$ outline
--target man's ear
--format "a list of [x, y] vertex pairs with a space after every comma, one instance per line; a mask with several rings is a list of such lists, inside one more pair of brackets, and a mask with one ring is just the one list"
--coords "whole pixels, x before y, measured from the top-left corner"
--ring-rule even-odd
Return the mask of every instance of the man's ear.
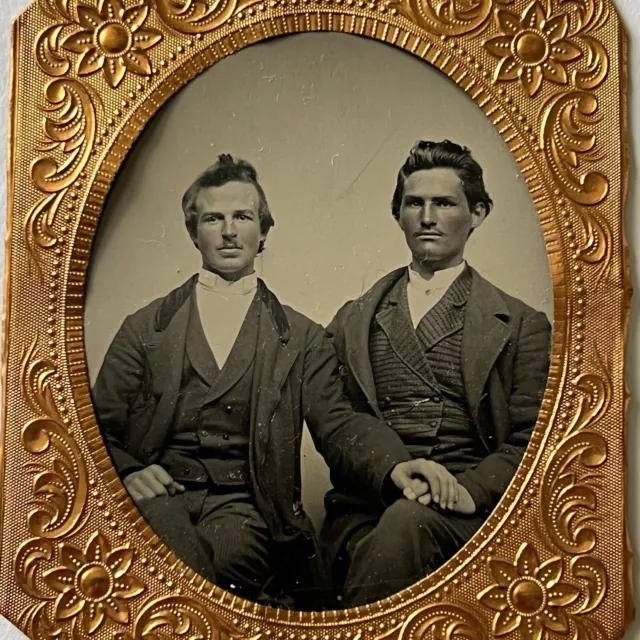
[[484, 221], [487, 215], [487, 209], [485, 203], [477, 203], [474, 207], [471, 212], [472, 219], [471, 230], [475, 229], [481, 225]]

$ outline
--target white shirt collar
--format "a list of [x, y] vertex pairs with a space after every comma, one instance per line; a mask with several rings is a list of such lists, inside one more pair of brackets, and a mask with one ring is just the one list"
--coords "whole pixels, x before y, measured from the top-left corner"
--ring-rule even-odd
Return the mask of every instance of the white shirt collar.
[[200, 268], [198, 283], [205, 290], [218, 293], [222, 293], [230, 295], [245, 295], [256, 291], [258, 284], [258, 277], [255, 272], [236, 281], [228, 281], [214, 273], [203, 268]]
[[466, 261], [462, 261], [461, 263], [455, 266], [435, 272], [432, 277], [428, 280], [424, 278], [410, 267], [408, 268], [409, 276], [409, 284], [421, 293], [427, 293], [433, 291], [445, 290], [449, 288], [460, 274], [463, 272], [466, 266]]

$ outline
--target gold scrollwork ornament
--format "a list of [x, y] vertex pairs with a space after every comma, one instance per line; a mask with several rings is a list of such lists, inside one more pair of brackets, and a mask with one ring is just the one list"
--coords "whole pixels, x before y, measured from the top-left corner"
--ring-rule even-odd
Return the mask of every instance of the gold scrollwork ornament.
[[[10, 548], [2, 544], [23, 607], [17, 622], [32, 638], [70, 640], [89, 635], [127, 640], [155, 640], [164, 637], [211, 640], [256, 640], [276, 632], [298, 640], [339, 628], [342, 637], [370, 640], [486, 640], [491, 631], [483, 625], [491, 618], [493, 635], [542, 640], [557, 634], [577, 640], [603, 640], [609, 636], [602, 628], [612, 570], [601, 552], [599, 506], [607, 490], [599, 482], [601, 474], [621, 472], [622, 464], [610, 453], [608, 430], [623, 433], [605, 420], [614, 410], [623, 413], [607, 368], [581, 364], [567, 384], [578, 397], [577, 409], [552, 426], [561, 430], [538, 459], [534, 450], [527, 463], [537, 483], [533, 521], [523, 516], [509, 534], [535, 537], [499, 559], [491, 550], [486, 572], [464, 566], [453, 581], [444, 573], [435, 598], [395, 600], [389, 611], [368, 609], [350, 614], [271, 612], [228, 596], [204, 596], [208, 584], [158, 560], [180, 590], [167, 594], [169, 587], [128, 545], [117, 546], [101, 529], [96, 506], [89, 497], [87, 441], [57, 393], [73, 397], [75, 387], [87, 384], [82, 371], [69, 378], [57, 351], [69, 319], [81, 314], [82, 293], [73, 292], [74, 311], [67, 307], [68, 282], [47, 282], [48, 273], [58, 276], [76, 259], [74, 277], [81, 281], [90, 239], [81, 248], [64, 239], [59, 220], [61, 210], [76, 211], [78, 220], [96, 225], [100, 210], [94, 198], [90, 215], [79, 207], [85, 197], [103, 196], [125, 152], [148, 118], [183, 80], [248, 43], [296, 31], [331, 30], [371, 36], [399, 46], [438, 65], [469, 92], [496, 124], [511, 119], [515, 133], [503, 134], [528, 179], [541, 182], [553, 197], [535, 196], [553, 211], [554, 222], [544, 229], [558, 247], [563, 241], [555, 217], [572, 226], [571, 250], [554, 259], [554, 283], [573, 301], [565, 270], [591, 294], [601, 277], [622, 261], [617, 251], [621, 199], [619, 145], [603, 120], [620, 125], [619, 113], [602, 113], [603, 92], [622, 94], [621, 42], [608, 0], [387, 0], [376, 2], [329, 0], [38, 0], [17, 28], [21, 36], [31, 32], [32, 41], [16, 39], [18, 111], [13, 139], [28, 162], [14, 165], [17, 201], [24, 204], [16, 235], [41, 279], [28, 309], [16, 295], [10, 305], [21, 313], [21, 324], [9, 327], [8, 351], [21, 366], [6, 371], [9, 421], [21, 416], [15, 430], [20, 451], [4, 451], [6, 470], [29, 474], [31, 503], [7, 513], [6, 521], [25, 528], [24, 541]], [[36, 349], [45, 316], [48, 331], [61, 328], [46, 358]], [[13, 257], [8, 291], [29, 281]], [[147, 95], [130, 87], [133, 76], [149, 78]], [[112, 152], [103, 165], [97, 152], [99, 130], [104, 152]], [[152, 555], [160, 548], [139, 537], [139, 545]], [[531, 162], [531, 142], [542, 160], [536, 169]], [[23, 106], [44, 96], [44, 105], [30, 105], [29, 119]], [[597, 345], [612, 356], [608, 339]], [[44, 269], [54, 253], [54, 272]], [[78, 341], [67, 352], [77, 358]], [[126, 511], [120, 496], [115, 509]], [[558, 376], [553, 392], [562, 392]], [[155, 70], [154, 55], [163, 57]], [[467, 564], [464, 549], [457, 558]]]

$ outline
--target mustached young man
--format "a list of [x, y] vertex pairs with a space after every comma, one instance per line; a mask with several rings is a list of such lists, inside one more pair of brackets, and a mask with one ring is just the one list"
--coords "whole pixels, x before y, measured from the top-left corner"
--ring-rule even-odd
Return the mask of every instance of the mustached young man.
[[327, 330], [335, 345], [354, 409], [379, 417], [402, 441], [413, 458], [411, 474], [418, 482], [388, 500], [386, 508], [359, 490], [351, 477], [336, 469], [332, 476], [335, 489], [326, 496], [327, 516], [323, 533], [337, 581], [343, 585], [344, 605], [355, 606], [377, 601], [421, 580], [454, 555], [475, 533], [503, 495], [519, 465], [538, 416], [549, 368], [550, 326], [544, 315], [495, 287], [464, 261], [464, 250], [471, 233], [477, 234], [493, 204], [485, 188], [482, 169], [468, 149], [450, 142], [417, 142], [399, 172], [391, 210], [411, 254], [411, 264], [385, 276], [360, 298], [343, 306]]
[[370, 415], [354, 413], [344, 393], [334, 349], [321, 327], [282, 303], [254, 273], [254, 262], [274, 222], [253, 165], [223, 154], [190, 186], [183, 199], [186, 227], [202, 259], [202, 270], [181, 286], [126, 318], [111, 344], [93, 390], [95, 411], [110, 455], [128, 491], [152, 529], [190, 567], [218, 585], [244, 597], [281, 606], [321, 608], [324, 579], [314, 532], [300, 501], [300, 441], [304, 421], [328, 464], [374, 500], [388, 490], [392, 469], [401, 488], [411, 483], [401, 466], [412, 461], [398, 434]]

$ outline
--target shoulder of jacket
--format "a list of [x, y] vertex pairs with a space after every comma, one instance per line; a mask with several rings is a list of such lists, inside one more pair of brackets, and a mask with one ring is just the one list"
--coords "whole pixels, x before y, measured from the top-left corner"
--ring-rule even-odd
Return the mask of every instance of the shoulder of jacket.
[[347, 301], [338, 309], [331, 324], [336, 323], [341, 326], [351, 313], [354, 310], [368, 307], [370, 305], [377, 305], [385, 294], [395, 285], [406, 271], [406, 267], [401, 267], [390, 272], [379, 279], [368, 289], [358, 297]]
[[503, 301], [510, 313], [512, 317], [542, 317], [547, 318], [545, 313], [536, 309], [522, 300], [508, 293], [491, 282], [474, 269], [474, 277], [478, 278], [485, 282], [485, 286], [490, 286]]
[[523, 318], [546, 318], [546, 314], [543, 312], [526, 303], [522, 300], [507, 293], [499, 289], [498, 289], [508, 307], [514, 315], [517, 315]]
[[361, 300], [361, 298], [357, 298], [359, 299], [348, 300], [339, 308], [334, 317], [334, 322], [341, 323], [350, 313]]
[[126, 318], [125, 323], [131, 324], [141, 328], [143, 327], [153, 329], [160, 330], [164, 329], [174, 315], [186, 300], [192, 292], [194, 283], [197, 276], [193, 276], [187, 281], [167, 294], [155, 299], [143, 307], [132, 313]]
[[304, 314], [287, 305], [282, 305], [283, 310], [289, 323], [292, 334], [306, 334], [310, 332], [316, 333], [320, 331], [324, 332], [324, 327]]

